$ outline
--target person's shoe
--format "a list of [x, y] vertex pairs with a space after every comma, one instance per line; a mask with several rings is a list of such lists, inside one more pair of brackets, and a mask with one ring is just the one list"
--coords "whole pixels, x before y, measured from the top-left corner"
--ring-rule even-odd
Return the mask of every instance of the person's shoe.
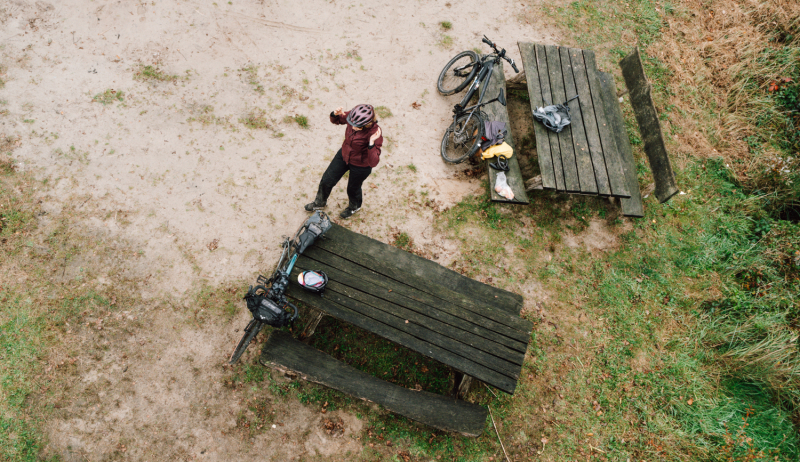
[[339, 216], [343, 219], [347, 219], [354, 215], [355, 213], [359, 211], [361, 207], [359, 206], [357, 207], [349, 206], [341, 212]]
[[307, 204], [303, 207], [307, 212], [311, 212], [324, 209], [326, 205], [327, 204], [317, 205], [316, 201], [311, 203]]

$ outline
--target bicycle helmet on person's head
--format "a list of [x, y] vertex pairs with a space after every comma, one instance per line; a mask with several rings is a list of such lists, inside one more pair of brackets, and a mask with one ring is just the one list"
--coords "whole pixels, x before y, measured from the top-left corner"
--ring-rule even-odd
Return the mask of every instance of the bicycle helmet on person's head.
[[349, 112], [346, 120], [348, 124], [356, 128], [362, 128], [372, 122], [375, 116], [373, 106], [366, 104], [360, 104], [355, 107]]

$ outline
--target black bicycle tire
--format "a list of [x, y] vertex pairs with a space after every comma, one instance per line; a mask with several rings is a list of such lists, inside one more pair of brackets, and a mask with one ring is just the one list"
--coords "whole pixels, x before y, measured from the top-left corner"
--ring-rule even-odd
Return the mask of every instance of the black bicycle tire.
[[[244, 353], [251, 342], [264, 326], [264, 323], [254, 320], [245, 328], [245, 332], [243, 336], [240, 340], [229, 361], [229, 364], [235, 364]], [[253, 325], [252, 329], [248, 330], [248, 329], [252, 323]]]
[[469, 117], [469, 113], [465, 113], [459, 116], [446, 130], [442, 140], [440, 153], [442, 157], [446, 162], [456, 164], [460, 163], [475, 154], [479, 146], [481, 138], [484, 133], [484, 121], [480, 111], [472, 114], [472, 117], [476, 119], [478, 131], [474, 142], [470, 148], [465, 154], [458, 157], [450, 158], [446, 153], [450, 135], [455, 130], [455, 126], [463, 119]]
[[471, 72], [464, 80], [464, 81], [455, 88], [451, 90], [445, 89], [443, 87], [443, 81], [449, 69], [460, 59], [465, 56], [470, 56], [474, 63], [478, 63], [480, 58], [477, 53], [471, 50], [467, 50], [458, 54], [449, 61], [441, 72], [437, 80], [437, 89], [439, 93], [445, 96], [451, 95], [462, 91], [473, 79], [477, 70], [478, 65], [473, 65]]

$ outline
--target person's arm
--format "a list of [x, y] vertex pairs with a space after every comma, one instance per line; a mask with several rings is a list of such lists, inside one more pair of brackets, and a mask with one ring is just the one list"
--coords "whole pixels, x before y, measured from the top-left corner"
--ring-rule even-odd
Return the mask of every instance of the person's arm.
[[383, 141], [382, 131], [379, 126], [374, 134], [370, 135], [368, 146], [367, 148], [368, 152], [368, 159], [375, 159], [375, 165], [377, 165], [377, 161], [380, 159], [381, 149]]
[[342, 107], [339, 107], [330, 113], [330, 119], [331, 123], [339, 125], [346, 124], [346, 119], [348, 112], [344, 112]]

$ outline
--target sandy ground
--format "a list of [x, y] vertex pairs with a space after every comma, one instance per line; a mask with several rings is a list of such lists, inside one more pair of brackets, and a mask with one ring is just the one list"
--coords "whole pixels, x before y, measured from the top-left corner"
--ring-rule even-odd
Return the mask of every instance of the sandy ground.
[[[81, 209], [92, 217], [79, 225], [102, 239], [129, 243], [139, 254], [123, 263], [125, 272], [149, 282], [138, 286], [147, 306], [135, 308], [142, 331], [122, 338], [104, 339], [88, 332], [75, 341], [94, 345], [115, 341], [118, 346], [93, 362], [79, 362], [74, 396], [91, 394], [89, 401], [66, 404], [60, 418], [48, 425], [49, 453], [58, 453], [66, 460], [103, 460], [111, 454], [129, 460], [238, 460], [252, 454], [278, 460], [319, 455], [342, 460], [362, 447], [346, 437], [333, 443], [319, 427], [320, 415], [302, 407], [285, 413], [282, 429], [247, 441], [228, 434], [242, 405], [219, 383], [225, 372], [221, 366], [238, 334], [217, 324], [172, 330], [176, 315], [158, 309], [158, 301], [201, 285], [252, 279], [275, 260], [282, 235], [290, 234], [306, 216], [301, 206], [313, 198], [320, 175], [343, 139], [344, 128], [329, 124], [329, 111], [365, 102], [389, 108], [393, 115], [380, 121], [387, 143], [380, 165], [365, 183], [365, 207], [346, 226], [386, 242], [392, 228], [408, 232], [417, 244], [437, 249], [440, 262], [446, 263], [456, 248], [430, 228], [434, 210], [417, 205], [424, 194], [445, 208], [480, 190], [480, 183], [458, 174], [465, 168], [446, 165], [437, 152], [455, 97], [443, 98], [436, 93], [435, 80], [445, 62], [459, 50], [483, 47], [479, 38], [485, 33], [519, 62], [518, 40], [556, 43], [554, 35], [540, 26], [521, 2], [439, 1], [350, 3], [341, 1], [172, 1], [4, 0], [0, 2], [0, 61], [5, 67], [0, 133], [21, 137], [14, 155], [21, 168], [49, 181], [52, 189], [42, 196], [42, 209], [57, 218], [65, 201], [80, 199]], [[253, 131], [238, 121], [255, 108], [266, 110], [271, 128]], [[144, 64], [181, 77], [173, 81], [144, 81], [134, 78]], [[329, 211], [337, 214], [347, 203], [343, 184], [334, 189]], [[104, 106], [92, 99], [109, 89], [125, 96]], [[110, 269], [93, 273], [93, 284], [114, 284]], [[361, 422], [345, 414], [346, 436], [359, 433]], [[306, 115], [310, 127], [303, 129], [285, 116]], [[444, 32], [438, 22], [452, 21], [452, 29]], [[243, 311], [233, 322], [243, 325], [248, 315]]]

